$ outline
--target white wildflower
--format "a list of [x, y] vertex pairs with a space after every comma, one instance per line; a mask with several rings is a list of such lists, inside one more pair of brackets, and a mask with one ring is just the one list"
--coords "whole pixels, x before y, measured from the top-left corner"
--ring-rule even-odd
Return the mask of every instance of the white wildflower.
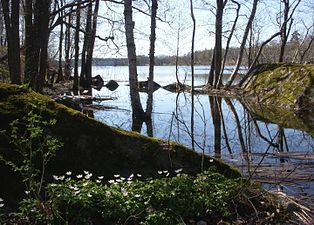
[[86, 170], [83, 171], [85, 175], [89, 174], [89, 171], [84, 171]]
[[162, 172], [165, 174], [168, 173], [168, 170], [166, 170]]
[[88, 180], [89, 179], [92, 177], [92, 174], [87, 174], [87, 176], [86, 174], [84, 178]]
[[1, 209], [4, 205], [2, 202], [0, 205], [0, 207]]
[[72, 174], [72, 172], [71, 171], [67, 171], [66, 174], [67, 176], [71, 176]]
[[175, 169], [175, 173], [179, 173], [182, 172], [183, 169], [181, 168], [176, 170]]
[[123, 177], [120, 178], [123, 182], [126, 178]]
[[0, 200], [0, 202], [3, 202], [4, 201], [1, 197]]
[[210, 164], [211, 163], [215, 161], [212, 159], [209, 160]]
[[79, 180], [80, 179], [84, 176], [81, 174], [80, 174], [76, 176]]
[[57, 181], [58, 179], [59, 181], [59, 177], [56, 175], [52, 175], [53, 179]]
[[170, 174], [169, 171], [166, 175], [167, 178]]
[[98, 179], [101, 180], [105, 177], [103, 176], [98, 176]]
[[108, 181], [110, 184], [114, 184], [116, 182], [114, 180], [110, 180]]
[[101, 183], [101, 180], [96, 179], [96, 183]]
[[89, 192], [87, 195], [90, 199], [92, 196]]
[[136, 194], [135, 197], [138, 198], [142, 196], [140, 194]]
[[134, 174], [132, 174], [128, 177], [131, 178], [135, 177], [134, 176]]
[[117, 178], [121, 176], [119, 174], [115, 174], [114, 177]]
[[137, 174], [137, 177], [142, 177], [142, 175], [141, 174]]
[[162, 174], [162, 171], [158, 171], [158, 174]]

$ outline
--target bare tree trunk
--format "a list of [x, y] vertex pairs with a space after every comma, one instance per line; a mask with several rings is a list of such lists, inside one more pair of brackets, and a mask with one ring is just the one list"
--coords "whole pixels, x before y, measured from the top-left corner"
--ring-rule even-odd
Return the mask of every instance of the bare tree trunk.
[[224, 4], [223, 0], [216, 0], [216, 6], [217, 4], [216, 12], [215, 35], [215, 71], [214, 82], [213, 86], [216, 88], [217, 88], [221, 85], [219, 82], [219, 77], [221, 72], [222, 54], [222, 24]]
[[92, 82], [92, 65], [93, 53], [95, 41], [97, 26], [97, 22], [99, 7], [99, 0], [95, 0], [95, 5], [92, 22], [92, 27], [90, 37], [90, 41], [89, 39], [88, 45], [86, 59], [86, 77], [88, 85], [90, 85]]
[[194, 14], [193, 4], [193, 0], [190, 0], [190, 11], [191, 17], [193, 24], [192, 38], [191, 51], [191, 78], [192, 82], [191, 87], [191, 95], [192, 99], [191, 114], [191, 127], [192, 145], [192, 149], [195, 150], [194, 141], [194, 52], [195, 38], [196, 22]]
[[239, 17], [239, 13], [241, 6], [237, 1], [232, 0], [230, 1], [237, 5], [236, 14], [229, 36], [227, 40], [225, 51], [223, 58], [221, 69], [220, 75], [218, 79], [218, 83], [221, 84], [222, 82], [222, 78], [224, 70], [225, 65], [227, 58], [228, 53], [231, 40], [233, 36], [237, 23]]
[[65, 79], [68, 80], [70, 79], [71, 71], [71, 59], [70, 55], [71, 43], [71, 25], [72, 21], [71, 16], [70, 14], [68, 17], [68, 23], [66, 24], [65, 39], [65, 48], [64, 46], [65, 52], [65, 64], [64, 71]]
[[227, 1], [220, 0], [216, 0], [216, 10], [215, 31], [215, 43], [214, 52], [212, 58], [210, 70], [209, 75], [208, 84], [216, 88], [218, 88], [220, 85], [221, 80], [219, 78], [221, 70], [222, 56], [222, 26], [223, 10], [225, 5]]
[[136, 51], [134, 40], [134, 22], [132, 16], [132, 0], [125, 0], [124, 3], [124, 10], [125, 26], [126, 36], [127, 50], [129, 65], [129, 75], [130, 91], [130, 95], [133, 112], [133, 119], [137, 117], [142, 117], [144, 116], [144, 112], [141, 104], [140, 99], [138, 87], [137, 68]]
[[179, 14], [179, 23], [177, 33], [177, 37], [176, 50], [175, 67], [176, 68], [175, 73], [177, 82], [181, 90], [181, 83], [179, 77], [178, 71], [179, 57], [179, 53], [180, 37], [181, 22], [181, 18]]
[[241, 65], [243, 57], [243, 55], [246, 43], [250, 28], [251, 28], [253, 21], [255, 17], [256, 12], [258, 3], [259, 0], [254, 0], [253, 3], [252, 11], [247, 24], [246, 27], [242, 40], [240, 48], [240, 52], [238, 56], [236, 65], [231, 75], [227, 84], [227, 85], [229, 88], [232, 84], [234, 80], [237, 75]]
[[21, 78], [20, 57], [20, 49], [19, 26], [19, 11], [20, 1], [18, 0], [12, 0], [11, 2], [7, 0], [1, 0], [2, 5], [5, 24], [6, 30], [6, 35], [8, 43], [8, 60], [9, 68], [11, 83], [18, 84], [22, 83], [21, 82]]
[[213, 53], [213, 55], [212, 56], [210, 68], [209, 75], [208, 79], [207, 84], [213, 86], [214, 82], [214, 77], [215, 71], [214, 66], [215, 68], [215, 47]]
[[154, 89], [154, 76], [155, 56], [155, 51], [156, 31], [156, 18], [157, 14], [158, 4], [157, 0], [152, 0], [151, 15], [151, 27], [150, 31], [151, 31], [150, 37], [150, 41], [149, 60], [149, 68], [148, 87], [148, 96], [146, 108], [146, 116], [150, 117], [152, 112], [153, 93]]
[[40, 2], [38, 3], [39, 9], [38, 7], [39, 13], [39, 21], [40, 47], [40, 54], [39, 69], [39, 73], [37, 74], [36, 81], [35, 90], [38, 92], [42, 92], [45, 81], [45, 79], [47, 68], [48, 49], [49, 31], [49, 26], [50, 4], [51, 4], [50, 0], [37, 0]]
[[80, 27], [81, 11], [79, 3], [81, 2], [81, 0], [77, 0], [78, 3], [76, 11], [76, 22], [75, 39], [75, 52], [74, 69], [74, 74], [73, 89], [74, 91], [78, 91], [79, 81], [78, 73], [79, 49], [79, 37]]
[[29, 83], [31, 87], [35, 88], [35, 84], [36, 78], [38, 72], [39, 58], [39, 48], [40, 43], [39, 34], [39, 17], [38, 8], [35, 4], [34, 0], [25, 0], [25, 40], [24, 44], [25, 48], [25, 65], [24, 76], [25, 82]]
[[[64, 80], [62, 65], [63, 47], [64, 31], [63, 32], [64, 27], [63, 20], [63, 11], [61, 11], [59, 16], [62, 17], [60, 25], [60, 29], [59, 44], [59, 48], [58, 71], [58, 76], [56, 81], [57, 83], [63, 80]], [[60, 7], [63, 7], [63, 0], [61, 0], [60, 3]]]
[[81, 55], [81, 66], [80, 81], [80, 85], [86, 87], [87, 87], [91, 84], [88, 84], [87, 79], [87, 62], [86, 64], [87, 59], [87, 55], [88, 47], [90, 40], [92, 25], [92, 11], [93, 13], [92, 7], [92, 3], [89, 3], [87, 11], [85, 29], [84, 40]]
[[[284, 61], [284, 57], [285, 49], [287, 41], [288, 36], [287, 33], [287, 28], [288, 24], [284, 22], [282, 27], [281, 30], [281, 41], [280, 52], [278, 62], [282, 62]], [[287, 21], [288, 19], [290, 7], [289, 6], [289, 0], [282, 0], [282, 1], [284, 5], [284, 21]]]
[[[281, 28], [281, 41], [280, 52], [278, 62], [283, 62], [284, 60], [285, 49], [291, 29], [293, 21], [292, 17], [295, 11], [299, 4], [300, 4], [301, 0], [297, 0], [294, 2], [295, 4], [290, 14], [289, 13], [291, 9], [290, 1], [288, 0], [282, 0], [282, 1], [284, 5], [283, 21], [284, 21]], [[290, 24], [289, 22], [290, 20]]]
[[2, 4], [0, 4], [0, 46], [5, 46], [5, 39], [6, 41], [5, 33], [5, 29], [4, 16], [3, 11]]

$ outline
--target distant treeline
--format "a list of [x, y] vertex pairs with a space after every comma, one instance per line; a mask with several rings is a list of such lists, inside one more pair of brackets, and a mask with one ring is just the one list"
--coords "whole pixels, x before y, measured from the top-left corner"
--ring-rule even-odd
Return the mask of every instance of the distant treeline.
[[[278, 61], [278, 53], [280, 49], [280, 44], [273, 42], [264, 48], [258, 62], [261, 63], [270, 63]], [[294, 62], [298, 63], [299, 54], [298, 51], [302, 53], [302, 49], [300, 49], [300, 44], [295, 40], [291, 40], [287, 45], [285, 57], [285, 62]], [[93, 58], [93, 66], [127, 66], [128, 62], [127, 58]], [[213, 49], [205, 49], [207, 50], [199, 51], [195, 51], [195, 65], [210, 65], [211, 60], [213, 53]], [[175, 65], [176, 56], [156, 56], [155, 61], [155, 66]], [[250, 64], [254, 58], [258, 51], [259, 47], [246, 48], [245, 58], [244, 56], [243, 61], [243, 65], [246, 66]], [[240, 49], [238, 48], [229, 48], [228, 55], [226, 61], [226, 65], [235, 65]], [[303, 62], [314, 63], [314, 45], [312, 45], [311, 48], [304, 57]], [[179, 56], [178, 61], [179, 65], [190, 65], [190, 54], [185, 54], [187, 55]], [[140, 66], [144, 66], [149, 64], [149, 57], [141, 55], [137, 57], [137, 64]], [[223, 48], [223, 55], [225, 50]]]

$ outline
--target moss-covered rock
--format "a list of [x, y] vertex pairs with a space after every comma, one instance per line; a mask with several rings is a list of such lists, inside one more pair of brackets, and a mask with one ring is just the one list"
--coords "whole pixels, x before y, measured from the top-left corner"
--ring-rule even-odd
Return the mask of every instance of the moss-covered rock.
[[[200, 154], [175, 143], [170, 143], [157, 139], [146, 137], [134, 132], [130, 132], [111, 127], [88, 117], [77, 111], [58, 103], [47, 97], [34, 92], [25, 87], [5, 84], [0, 84], [0, 130], [7, 130], [11, 121], [21, 118], [33, 108], [37, 105], [42, 105], [41, 115], [46, 119], [55, 118], [57, 122], [52, 129], [51, 133], [60, 139], [64, 144], [63, 148], [57, 152], [56, 156], [48, 166], [47, 175], [56, 174], [63, 174], [67, 171], [72, 171], [75, 173], [80, 173], [84, 170], [88, 170], [97, 175], [102, 175], [106, 178], [112, 178], [114, 174], [128, 175], [131, 173], [140, 173], [145, 177], [152, 177], [156, 176], [158, 170], [168, 170], [173, 172], [175, 169], [182, 168], [185, 173], [192, 174], [196, 174], [202, 170], [201, 165], [203, 165], [205, 169], [215, 165], [219, 171], [227, 177], [236, 177], [240, 176], [238, 171], [223, 162], [207, 156], [203, 158]], [[11, 146], [5, 136], [1, 133], [0, 138], [1, 154], [5, 154], [10, 151]], [[7, 177], [7, 171], [2, 163], [0, 167], [0, 176], [9, 179], [11, 175]]]
[[252, 71], [252, 75], [245, 85], [245, 95], [252, 99], [260, 104], [301, 112], [314, 112], [314, 65], [288, 64], [262, 64], [255, 67]]

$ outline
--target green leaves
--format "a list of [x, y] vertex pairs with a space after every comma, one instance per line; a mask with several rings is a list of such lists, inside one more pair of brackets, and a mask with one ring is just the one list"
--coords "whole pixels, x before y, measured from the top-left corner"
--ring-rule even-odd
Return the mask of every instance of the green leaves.
[[[137, 180], [114, 183], [110, 185], [104, 185], [88, 180], [82, 180], [78, 181], [70, 180], [56, 184], [50, 184], [48, 188], [48, 192], [50, 196], [53, 211], [70, 223], [81, 224], [80, 221], [88, 221], [93, 224], [95, 218], [101, 221], [111, 224], [182, 224], [182, 221], [194, 220], [228, 216], [231, 209], [229, 202], [237, 191], [239, 187], [238, 180], [230, 180], [215, 171], [207, 171], [195, 177], [181, 174], [177, 177], [156, 179], [144, 181]], [[54, 214], [52, 217], [56, 218]]]
[[62, 147], [62, 143], [56, 138], [50, 135], [50, 128], [57, 123], [55, 119], [45, 120], [41, 114], [45, 106], [41, 103], [39, 101], [37, 105], [33, 104], [31, 109], [23, 118], [12, 121], [9, 126], [9, 130], [5, 134], [12, 146], [13, 151], [8, 157], [0, 156], [0, 160], [4, 161], [6, 165], [10, 166], [15, 171], [20, 173], [25, 184], [26, 190], [31, 192], [34, 197], [39, 198], [39, 194], [42, 188], [45, 167], [51, 158], [55, 155], [56, 151]]

